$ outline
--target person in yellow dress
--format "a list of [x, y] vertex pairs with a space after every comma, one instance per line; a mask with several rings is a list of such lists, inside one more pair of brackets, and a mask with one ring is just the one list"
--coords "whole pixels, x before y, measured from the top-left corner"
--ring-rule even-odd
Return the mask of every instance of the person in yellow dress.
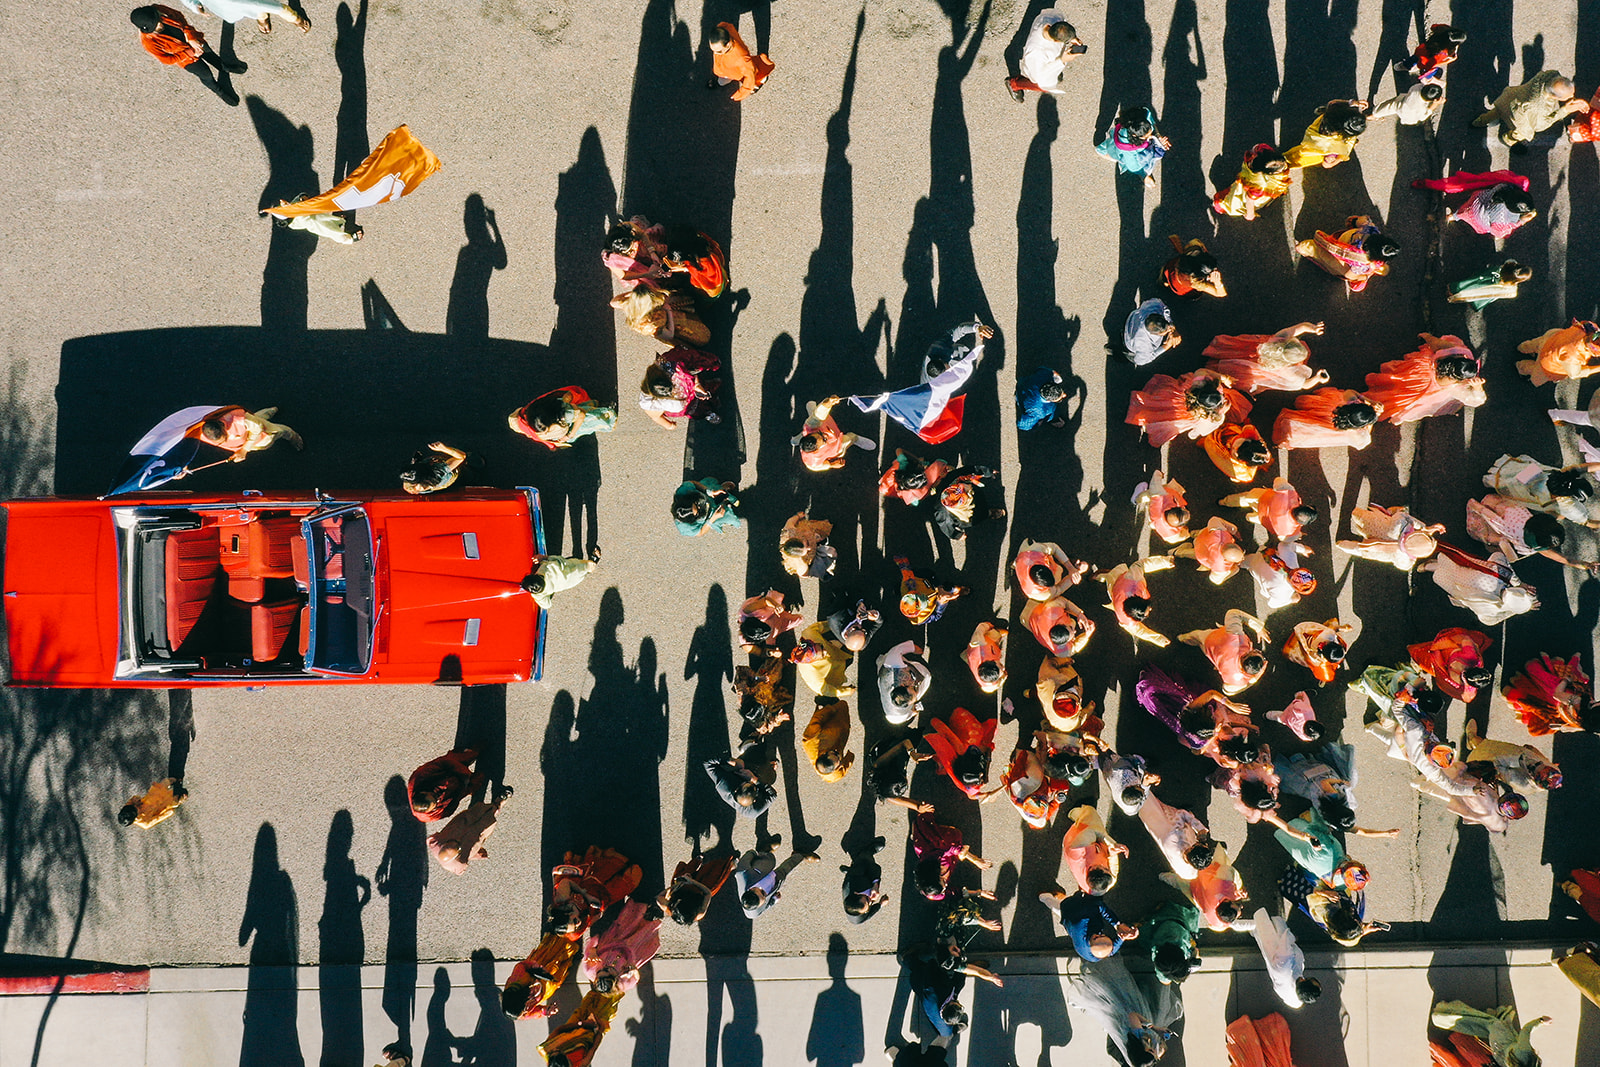
[[846, 776], [855, 759], [854, 753], [847, 751], [851, 722], [849, 703], [840, 700], [818, 706], [803, 733], [802, 745], [818, 774], [827, 782], [840, 781]]
[[1362, 100], [1333, 100], [1319, 109], [1317, 117], [1306, 131], [1301, 142], [1284, 153], [1284, 157], [1290, 168], [1303, 168], [1314, 166], [1330, 168], [1351, 158], [1360, 135], [1366, 130], [1368, 103]]

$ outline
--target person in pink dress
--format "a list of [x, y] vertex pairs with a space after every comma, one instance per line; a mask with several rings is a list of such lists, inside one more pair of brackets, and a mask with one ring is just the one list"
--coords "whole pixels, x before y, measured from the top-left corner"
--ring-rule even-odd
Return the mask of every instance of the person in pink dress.
[[1047, 724], [1054, 730], [1066, 733], [1078, 731], [1097, 719], [1095, 701], [1084, 701], [1082, 680], [1070, 657], [1046, 655], [1040, 665], [1035, 692]]
[[979, 800], [985, 802], [1004, 792], [1027, 826], [1041, 830], [1050, 824], [1059, 805], [1059, 801], [1050, 779], [1034, 750], [1019, 747], [1014, 752], [1010, 763], [1002, 773], [1000, 783], [980, 794]]
[[777, 647], [778, 639], [801, 623], [801, 614], [786, 611], [783, 592], [770, 588], [766, 593], [748, 599], [741, 605], [737, 621], [740, 646], [747, 654], [774, 657], [783, 655]]
[[1058, 596], [1044, 601], [1029, 600], [1022, 608], [1020, 620], [1036, 638], [1052, 655], [1065, 657], [1078, 655], [1094, 634], [1094, 623], [1081, 609], [1065, 597]]
[[1191, 371], [1177, 378], [1162, 374], [1154, 375], [1142, 389], [1132, 393], [1125, 422], [1145, 430], [1151, 445], [1159, 448], [1180, 434], [1197, 440], [1219, 429], [1231, 416], [1240, 420], [1248, 416], [1252, 404], [1233, 387], [1231, 379], [1208, 370]]
[[1403, 507], [1394, 508], [1373, 504], [1352, 509], [1351, 518], [1352, 529], [1362, 540], [1358, 541], [1340, 540], [1335, 543], [1336, 548], [1349, 554], [1389, 564], [1408, 573], [1420, 562], [1433, 555], [1439, 546], [1435, 536], [1446, 531], [1442, 524], [1423, 524]]
[[1068, 812], [1068, 817], [1073, 820], [1063, 839], [1063, 862], [1081, 891], [1091, 896], [1102, 896], [1116, 884], [1120, 857], [1128, 854], [1128, 848], [1112, 839], [1093, 805], [1081, 805]]
[[1308, 621], [1297, 624], [1283, 650], [1286, 658], [1310, 670], [1321, 686], [1325, 686], [1333, 680], [1338, 669], [1344, 662], [1349, 643], [1343, 635], [1354, 631], [1353, 625], [1341, 623], [1335, 618], [1323, 623]]
[[1580, 655], [1564, 659], [1541, 652], [1539, 659], [1531, 660], [1503, 689], [1503, 694], [1516, 715], [1533, 736], [1546, 736], [1559, 731], [1600, 731], [1600, 708], [1593, 699], [1591, 680], [1582, 668]]
[[1280, 476], [1275, 478], [1270, 488], [1260, 488], [1223, 498], [1220, 502], [1223, 506], [1247, 509], [1247, 518], [1274, 540], [1280, 541], [1298, 538], [1305, 527], [1316, 521], [1318, 513], [1316, 508], [1303, 502], [1299, 494], [1287, 479]]
[[1171, 872], [1161, 872], [1160, 879], [1181, 891], [1198, 909], [1207, 928], [1215, 932], [1227, 932], [1246, 914], [1247, 895], [1239, 872], [1230, 863], [1224, 846], [1219, 842], [1215, 848], [1216, 857], [1212, 863], [1197, 872], [1193, 879], [1186, 880]]
[[969, 797], [976, 798], [987, 781], [998, 721], [992, 718], [981, 722], [967, 709], [959, 707], [951, 712], [948, 721], [936, 718], [931, 720], [932, 731], [923, 737], [932, 750], [935, 760], [955, 785]]
[[808, 416], [803, 425], [802, 432], [791, 439], [790, 444], [798, 447], [802, 463], [807, 469], [818, 472], [843, 468], [846, 454], [852, 446], [871, 451], [876, 448], [876, 443], [853, 433], [843, 433], [830, 413], [841, 401], [839, 397], [831, 396], [821, 401], [807, 402]]
[[1239, 572], [1246, 554], [1237, 526], [1220, 517], [1213, 517], [1194, 537], [1190, 543], [1177, 546], [1172, 553], [1175, 557], [1196, 559], [1200, 570], [1208, 573], [1209, 580], [1214, 584], [1220, 585]]
[[1382, 406], [1358, 391], [1328, 387], [1297, 397], [1292, 407], [1282, 410], [1273, 425], [1273, 444], [1284, 449], [1345, 447], [1361, 450], [1370, 445], [1373, 428], [1383, 412]]
[[1402, 359], [1383, 363], [1378, 371], [1366, 375], [1366, 394], [1370, 401], [1382, 407], [1384, 418], [1393, 425], [1400, 425], [1433, 416], [1454, 414], [1466, 407], [1480, 407], [1487, 399], [1480, 361], [1459, 337], [1447, 334], [1442, 337], [1421, 333], [1422, 346]]
[[1019, 588], [1028, 599], [1036, 601], [1048, 600], [1063, 593], [1066, 589], [1078, 583], [1089, 570], [1089, 564], [1073, 560], [1055, 543], [1024, 540], [1019, 548], [1014, 564], [1014, 571]]
[[1306, 321], [1287, 327], [1272, 335], [1217, 335], [1202, 353], [1211, 369], [1232, 379], [1236, 388], [1253, 396], [1265, 390], [1300, 391], [1328, 381], [1328, 375], [1324, 370], [1313, 371], [1307, 364], [1310, 348], [1299, 338], [1306, 334], [1323, 335], [1324, 323]]
[[1381, 232], [1368, 215], [1348, 216], [1345, 230], [1336, 235], [1317, 230], [1314, 238], [1301, 241], [1296, 245], [1297, 253], [1328, 273], [1343, 280], [1349, 294], [1363, 291], [1371, 278], [1388, 274], [1390, 260], [1401, 252], [1399, 244]]
[[1413, 180], [1412, 187], [1432, 189], [1449, 194], [1466, 192], [1472, 194], [1454, 209], [1445, 209], [1444, 222], [1463, 221], [1476, 233], [1502, 239], [1534, 219], [1537, 212], [1528, 193], [1530, 182], [1528, 178], [1508, 171], [1477, 173], [1459, 171], [1447, 178]]
[[913, 876], [918, 889], [924, 898], [936, 901], [945, 899], [951, 874], [958, 864], [965, 861], [980, 869], [989, 869], [992, 865], [964, 844], [961, 832], [958, 828], [938, 823], [932, 817], [932, 804], [923, 804], [918, 809], [910, 827], [910, 841], [914, 857]]
[[1146, 579], [1147, 573], [1173, 567], [1173, 560], [1166, 556], [1152, 556], [1130, 564], [1122, 564], [1107, 571], [1096, 572], [1095, 577], [1106, 585], [1113, 612], [1119, 624], [1135, 641], [1136, 648], [1139, 641], [1145, 641], [1157, 647], [1166, 647], [1170, 642], [1169, 638], [1148, 626], [1145, 621], [1151, 609], [1150, 591]]
[[660, 919], [647, 918], [647, 905], [633, 900], [624, 903], [614, 919], [598, 934], [591, 933], [586, 942], [582, 967], [585, 976], [597, 991], [607, 994], [614, 989], [623, 992], [631, 991], [639, 981], [641, 968], [655, 956], [660, 948]]
[[1150, 477], [1149, 481], [1137, 487], [1132, 502], [1145, 508], [1153, 530], [1167, 544], [1180, 544], [1192, 536], [1188, 526], [1190, 518], [1183, 487], [1174, 479], [1169, 480], [1162, 471], [1157, 470]]
[[1006, 676], [1004, 664], [1008, 630], [985, 620], [976, 627], [964, 654], [967, 663], [981, 690], [986, 693], [995, 693], [1003, 686]]
[[619, 223], [610, 230], [602, 247], [602, 260], [615, 279], [629, 286], [642, 284], [654, 289], [663, 288], [659, 283], [671, 273], [663, 261], [666, 250], [664, 239], [664, 227], [652, 224], [642, 216], [635, 216], [625, 223]]
[[1469, 703], [1476, 697], [1479, 689], [1493, 683], [1493, 673], [1484, 664], [1483, 654], [1494, 642], [1484, 633], [1459, 627], [1451, 627], [1440, 631], [1431, 641], [1408, 646], [1408, 652], [1418, 669], [1432, 677], [1439, 689], [1456, 699]]
[[1323, 728], [1316, 718], [1316, 713], [1307, 693], [1299, 690], [1285, 709], [1266, 712], [1265, 718], [1283, 725], [1303, 741], [1315, 741], [1323, 735]]
[[1222, 623], [1210, 629], [1192, 631], [1178, 636], [1181, 642], [1199, 647], [1220, 674], [1223, 692], [1230, 696], [1237, 695], [1255, 684], [1266, 671], [1267, 661], [1250, 636], [1252, 631], [1262, 643], [1271, 640], [1264, 623], [1249, 613], [1236, 608], [1227, 610]]

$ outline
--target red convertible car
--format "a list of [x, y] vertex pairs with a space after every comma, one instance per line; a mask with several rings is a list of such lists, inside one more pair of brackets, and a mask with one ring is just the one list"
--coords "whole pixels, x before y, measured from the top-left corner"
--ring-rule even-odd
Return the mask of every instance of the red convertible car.
[[538, 493], [522, 490], [477, 489], [435, 498], [402, 494], [214, 495], [162, 492], [100, 500], [40, 499], [5, 502], [4, 600], [12, 686], [100, 688], [196, 687], [310, 683], [501, 683], [540, 678], [546, 619], [520, 583], [545, 549]]

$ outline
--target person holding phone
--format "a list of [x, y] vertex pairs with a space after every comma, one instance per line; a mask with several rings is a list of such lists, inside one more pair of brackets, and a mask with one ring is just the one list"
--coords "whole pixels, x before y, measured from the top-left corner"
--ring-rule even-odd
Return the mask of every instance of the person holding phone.
[[1021, 77], [1006, 77], [1006, 86], [1015, 101], [1021, 103], [1027, 91], [1036, 92], [1065, 93], [1060, 84], [1065, 72], [1065, 65], [1087, 51], [1087, 47], [1078, 37], [1074, 28], [1060, 11], [1052, 7], [1041, 12], [1031, 25], [1019, 66]]

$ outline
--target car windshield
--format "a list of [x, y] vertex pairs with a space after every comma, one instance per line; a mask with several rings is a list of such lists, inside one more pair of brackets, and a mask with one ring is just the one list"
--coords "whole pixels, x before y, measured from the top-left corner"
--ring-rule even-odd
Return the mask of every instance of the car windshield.
[[306, 664], [308, 669], [351, 674], [366, 672], [371, 662], [375, 598], [372, 537], [368, 518], [362, 509], [352, 508], [309, 518], [304, 524], [310, 576], [311, 633]]

